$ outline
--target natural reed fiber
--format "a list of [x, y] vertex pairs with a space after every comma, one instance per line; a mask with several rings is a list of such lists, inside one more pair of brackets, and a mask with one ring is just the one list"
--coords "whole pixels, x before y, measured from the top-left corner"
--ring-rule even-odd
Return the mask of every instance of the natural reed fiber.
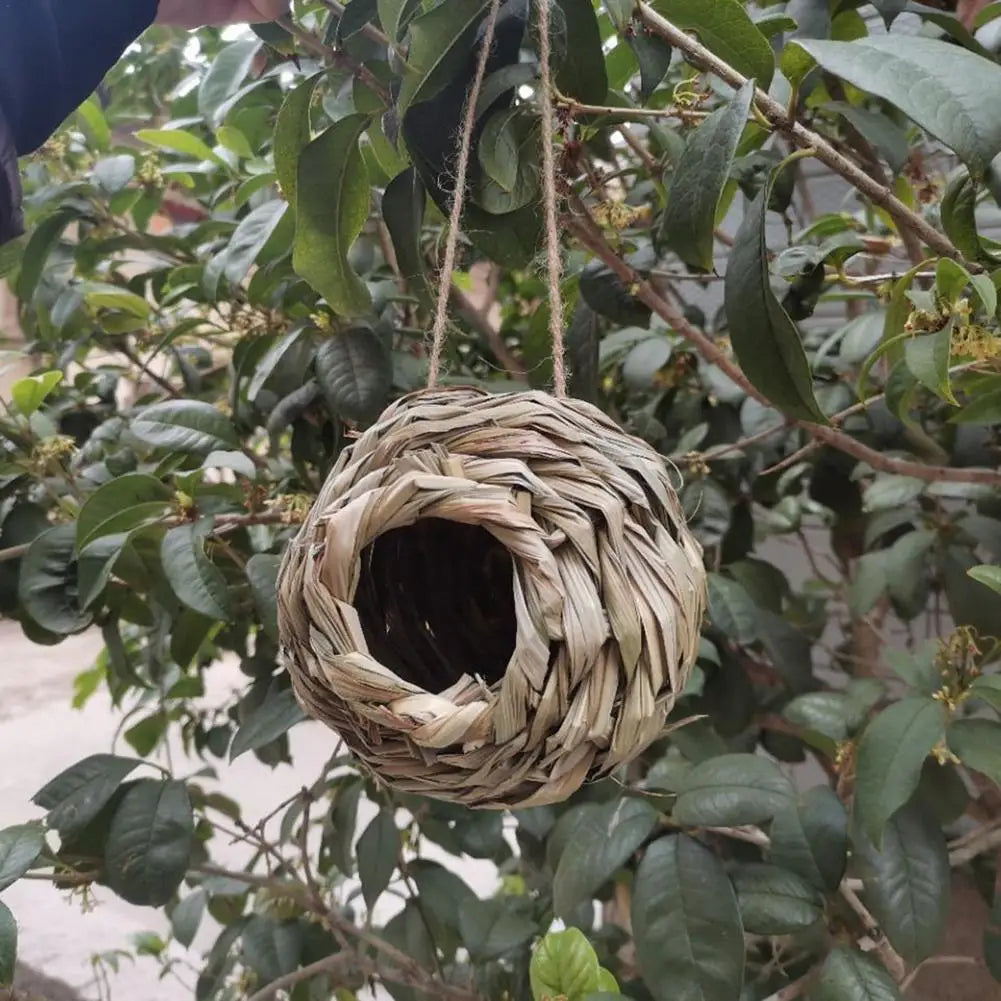
[[342, 455], [284, 560], [277, 585], [282, 654], [304, 709], [339, 732], [364, 764], [395, 789], [483, 807], [524, 807], [562, 800], [584, 783], [632, 759], [662, 733], [695, 658], [707, 594], [700, 547], [688, 530], [662, 458], [589, 404], [535, 392], [501, 395], [465, 388], [420, 391], [398, 401]]

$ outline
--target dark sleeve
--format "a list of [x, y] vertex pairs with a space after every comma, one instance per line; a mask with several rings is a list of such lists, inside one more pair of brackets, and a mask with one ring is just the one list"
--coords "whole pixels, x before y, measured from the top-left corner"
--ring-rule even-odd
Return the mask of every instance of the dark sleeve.
[[159, 0], [0, 0], [0, 244], [23, 232], [20, 183], [16, 159], [41, 146], [63, 120], [89, 96], [126, 49], [152, 22], [156, 15]]
[[89, 96], [128, 46], [151, 24], [156, 14], [158, 0], [0, 0], [0, 109], [13, 136], [17, 154], [24, 155], [39, 147], [68, 115]]

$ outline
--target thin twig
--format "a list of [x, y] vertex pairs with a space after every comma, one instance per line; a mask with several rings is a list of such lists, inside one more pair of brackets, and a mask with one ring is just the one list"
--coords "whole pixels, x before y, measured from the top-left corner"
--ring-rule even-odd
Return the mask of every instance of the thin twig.
[[875, 950], [879, 955], [887, 969], [896, 981], [900, 982], [906, 973], [906, 963], [880, 931], [878, 924], [856, 893], [846, 882], [842, 881], [839, 890], [842, 897], [860, 919], [863, 925], [872, 937], [875, 944]]
[[524, 367], [504, 341], [499, 330], [497, 330], [483, 311], [477, 308], [465, 293], [453, 284], [450, 294], [453, 306], [463, 315], [476, 332], [480, 334], [493, 354], [508, 373], [515, 379], [524, 380], [526, 373]]
[[803, 995], [812, 984], [816, 977], [817, 972], [816, 968], [811, 970], [803, 976], [770, 995], [765, 1001], [793, 1001]]
[[279, 978], [249, 997], [246, 1001], [272, 1001], [278, 991], [290, 988], [320, 975], [344, 972], [354, 965], [358, 965], [360, 957], [354, 954], [336, 953]]
[[[774, 406], [747, 378], [734, 360], [703, 332], [691, 323], [675, 305], [667, 300], [614, 251], [579, 199], [574, 198], [573, 205], [576, 213], [567, 223], [579, 240], [610, 268], [634, 292], [635, 296], [666, 322], [670, 328], [690, 342], [707, 361], [717, 367], [749, 396], [768, 407]], [[815, 439], [866, 463], [875, 470], [909, 476], [928, 482], [974, 483], [995, 486], [1001, 485], [1001, 471], [989, 469], [974, 469], [939, 466], [888, 456], [869, 447], [836, 428], [807, 421], [794, 421], [794, 426], [803, 428]]]
[[902, 994], [906, 992], [924, 967], [934, 965], [979, 965], [980, 961], [977, 957], [958, 955], [940, 955], [927, 958], [906, 976], [899, 986]]
[[990, 825], [983, 827], [962, 839], [958, 839], [950, 845], [949, 859], [951, 867], [958, 867], [970, 861], [974, 858], [1001, 846], [1001, 819]]
[[[962, 261], [962, 255], [949, 239], [907, 206], [887, 187], [878, 183], [857, 165], [837, 150], [827, 139], [790, 118], [782, 104], [757, 88], [754, 101], [759, 112], [777, 129], [787, 135], [801, 148], [813, 150], [820, 161], [840, 175], [872, 202], [886, 210], [902, 229], [909, 228], [939, 255]], [[637, 18], [651, 31], [682, 51], [704, 69], [709, 71], [734, 88], [741, 87], [747, 79], [691, 36], [674, 25], [645, 3], [639, 2], [636, 9]], [[966, 262], [968, 268], [981, 269], [971, 262]]]

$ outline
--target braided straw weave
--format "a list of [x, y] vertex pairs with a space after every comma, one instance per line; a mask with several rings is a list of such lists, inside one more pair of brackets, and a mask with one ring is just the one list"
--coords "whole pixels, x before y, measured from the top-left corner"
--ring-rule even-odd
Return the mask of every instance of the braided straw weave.
[[690, 532], [660, 456], [588, 404], [535, 392], [499, 395], [466, 388], [426, 390], [399, 400], [342, 455], [283, 562], [277, 585], [283, 657], [304, 710], [339, 732], [363, 763], [395, 789], [482, 807], [526, 807], [565, 799], [583, 783], [629, 761], [659, 736], [695, 660], [707, 593], [700, 548]]

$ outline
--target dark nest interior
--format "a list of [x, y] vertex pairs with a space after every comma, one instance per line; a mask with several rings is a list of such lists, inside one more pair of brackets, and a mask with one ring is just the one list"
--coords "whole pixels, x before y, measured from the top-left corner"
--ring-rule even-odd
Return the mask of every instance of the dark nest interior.
[[436, 694], [446, 690], [464, 674], [480, 676], [489, 686], [502, 678], [515, 647], [516, 637], [512, 557], [502, 544], [482, 527], [432, 518], [384, 533], [362, 551], [360, 580], [354, 601], [372, 656], [403, 679]]

